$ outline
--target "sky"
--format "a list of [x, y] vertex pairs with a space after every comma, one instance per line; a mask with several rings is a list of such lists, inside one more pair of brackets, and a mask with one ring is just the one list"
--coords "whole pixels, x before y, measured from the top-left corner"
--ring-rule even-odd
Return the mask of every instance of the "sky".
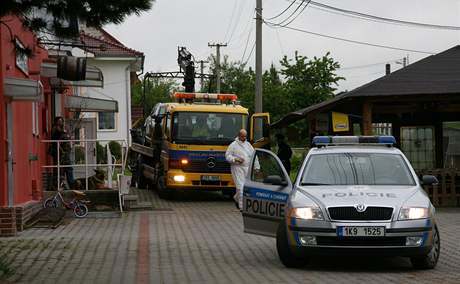
[[[221, 54], [228, 55], [230, 61], [242, 61], [253, 67], [255, 63], [255, 54], [250, 52], [255, 40], [255, 28], [254, 11], [256, 0], [156, 0], [150, 11], [128, 17], [121, 25], [109, 25], [104, 28], [128, 47], [144, 52], [145, 56], [144, 71], [178, 71], [177, 60], [177, 46], [185, 46], [193, 54], [196, 60], [206, 59], [216, 49], [208, 47], [208, 43], [227, 43], [228, 47], [222, 47]], [[402, 62], [402, 57], [409, 56], [409, 63], [414, 63], [430, 54], [380, 48], [356, 44], [317, 36], [283, 28], [273, 28], [263, 25], [263, 70], [267, 69], [271, 64], [280, 67], [279, 61], [285, 54], [291, 59], [296, 51], [309, 58], [323, 56], [328, 52], [342, 66], [337, 74], [346, 78], [338, 83], [337, 92], [351, 90], [385, 75], [385, 63], [390, 63], [392, 72], [402, 67], [397, 61]], [[359, 19], [328, 12], [310, 4], [289, 26], [295, 28], [346, 39], [434, 53], [443, 51], [460, 43], [460, 31], [435, 29], [390, 24]], [[460, 26], [460, 0], [346, 0], [316, 0], [316, 2], [339, 8], [387, 18], [440, 25]], [[290, 5], [290, 0], [263, 0], [263, 17], [267, 19], [277, 15]], [[279, 22], [291, 13], [286, 13], [271, 21]], [[289, 11], [293, 11], [297, 5], [294, 4]]]

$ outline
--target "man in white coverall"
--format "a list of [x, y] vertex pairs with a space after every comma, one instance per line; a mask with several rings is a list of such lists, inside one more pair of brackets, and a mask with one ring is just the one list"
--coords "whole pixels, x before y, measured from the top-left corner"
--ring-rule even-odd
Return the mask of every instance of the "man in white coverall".
[[236, 188], [236, 193], [234, 197], [235, 202], [240, 210], [243, 208], [243, 188], [245, 180], [246, 174], [247, 174], [250, 160], [254, 152], [254, 149], [250, 143], [246, 140], [247, 136], [247, 133], [245, 129], [241, 129], [238, 135], [235, 139], [229, 146], [227, 150], [225, 155], [227, 160], [231, 165], [231, 171], [232, 175]]

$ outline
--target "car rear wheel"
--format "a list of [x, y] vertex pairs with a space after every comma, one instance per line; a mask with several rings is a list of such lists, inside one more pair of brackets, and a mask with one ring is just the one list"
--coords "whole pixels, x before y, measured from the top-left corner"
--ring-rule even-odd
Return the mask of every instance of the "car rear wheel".
[[411, 262], [414, 268], [419, 269], [434, 269], [438, 261], [440, 253], [440, 237], [439, 232], [437, 226], [435, 226], [433, 234], [433, 244], [432, 248], [428, 254], [424, 256], [420, 257], [413, 257], [411, 258]]
[[295, 255], [292, 251], [290, 246], [289, 246], [287, 234], [286, 223], [283, 221], [278, 227], [276, 239], [276, 244], [278, 255], [281, 261], [286, 267], [291, 268], [301, 268], [305, 266], [308, 262], [308, 257], [300, 257]]

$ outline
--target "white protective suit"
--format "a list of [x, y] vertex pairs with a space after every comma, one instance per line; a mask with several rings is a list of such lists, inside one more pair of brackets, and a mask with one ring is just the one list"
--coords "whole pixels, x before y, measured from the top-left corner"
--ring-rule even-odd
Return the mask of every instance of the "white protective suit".
[[[231, 171], [232, 175], [236, 188], [236, 193], [233, 199], [238, 202], [240, 210], [242, 209], [243, 201], [243, 188], [245, 180], [248, 170], [250, 159], [254, 153], [254, 149], [251, 144], [247, 140], [243, 142], [237, 137], [234, 142], [231, 143], [228, 148], [225, 155], [226, 159], [231, 165]], [[244, 161], [242, 163], [236, 163], [234, 159], [239, 158]]]

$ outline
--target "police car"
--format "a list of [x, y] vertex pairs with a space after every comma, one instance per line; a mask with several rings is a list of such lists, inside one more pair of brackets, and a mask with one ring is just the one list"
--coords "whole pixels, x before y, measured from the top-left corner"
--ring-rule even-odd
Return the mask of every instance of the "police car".
[[440, 235], [434, 218], [435, 210], [422, 186], [437, 183], [435, 176], [425, 176], [420, 180], [402, 152], [394, 147], [395, 139], [391, 136], [342, 136], [338, 137], [318, 136], [313, 139], [314, 146], [308, 153], [293, 184], [277, 156], [268, 150], [256, 149], [252, 159], [245, 183], [243, 197], [244, 232], [275, 237], [280, 261], [287, 267], [300, 267], [305, 265], [312, 256], [343, 253], [356, 255], [361, 253], [366, 254], [409, 257], [414, 268], [429, 269], [436, 267], [440, 252]]

